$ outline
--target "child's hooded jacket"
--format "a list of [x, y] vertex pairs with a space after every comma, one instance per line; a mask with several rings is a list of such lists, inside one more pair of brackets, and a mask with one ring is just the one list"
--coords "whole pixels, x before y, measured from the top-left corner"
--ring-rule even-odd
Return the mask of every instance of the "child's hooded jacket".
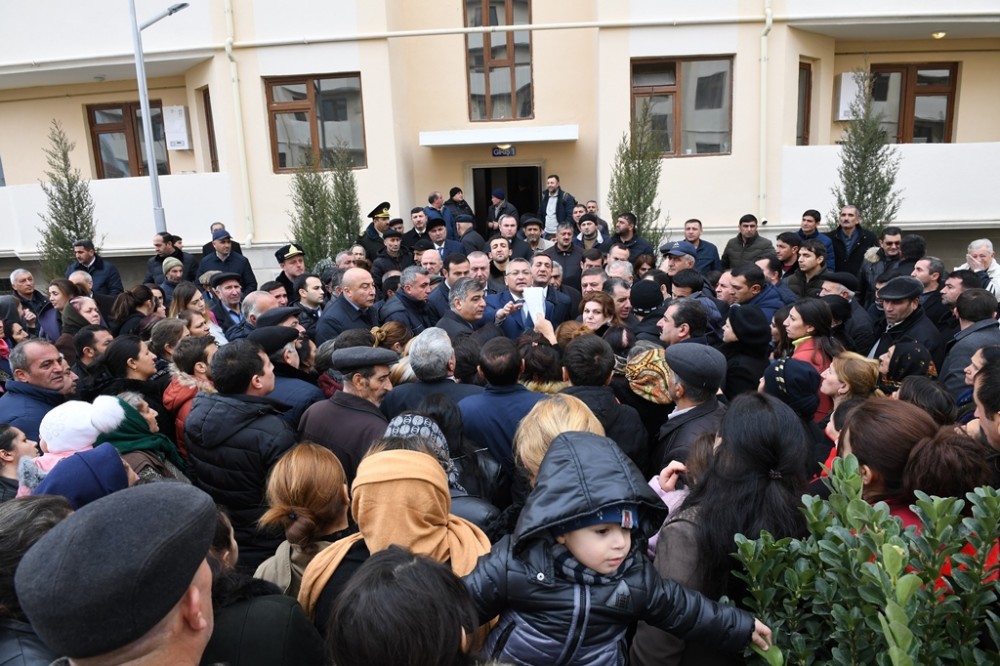
[[[553, 442], [540, 467], [535, 487], [529, 496], [513, 534], [498, 542], [465, 580], [475, 600], [482, 623], [500, 614], [502, 619], [488, 640], [486, 655], [513, 664], [577, 665], [625, 664], [624, 638], [627, 625], [639, 619], [689, 640], [705, 640], [728, 650], [740, 651], [750, 640], [754, 624], [752, 615], [735, 608], [721, 606], [668, 580], [662, 580], [642, 551], [645, 539], [660, 527], [667, 510], [628, 457], [610, 439], [589, 433], [562, 433]], [[549, 528], [624, 502], [639, 505], [639, 525], [633, 531], [631, 552], [618, 571], [591, 584], [580, 583], [557, 571], [553, 555], [556, 544]]]

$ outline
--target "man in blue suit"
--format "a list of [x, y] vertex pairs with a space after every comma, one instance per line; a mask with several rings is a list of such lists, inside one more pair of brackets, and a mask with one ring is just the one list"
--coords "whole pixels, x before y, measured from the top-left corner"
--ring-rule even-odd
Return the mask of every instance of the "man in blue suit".
[[449, 255], [459, 253], [464, 253], [464, 247], [460, 242], [453, 240], [447, 238], [448, 231], [445, 222], [441, 217], [430, 218], [427, 223], [427, 229], [429, 238], [434, 245], [434, 249], [439, 255], [443, 262]]
[[[532, 285], [531, 266], [527, 260], [516, 258], [509, 261], [506, 267], [505, 280], [507, 290], [499, 294], [488, 297], [487, 304], [496, 309], [495, 322], [506, 337], [516, 341], [525, 331], [534, 329], [533, 317], [538, 313], [529, 313], [524, 308], [524, 290]], [[553, 316], [553, 302], [546, 300], [544, 304], [544, 317], [551, 321]]]

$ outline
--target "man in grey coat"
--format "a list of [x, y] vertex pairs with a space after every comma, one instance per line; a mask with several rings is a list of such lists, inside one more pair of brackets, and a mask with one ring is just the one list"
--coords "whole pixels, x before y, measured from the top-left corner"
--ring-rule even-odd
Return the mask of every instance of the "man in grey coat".
[[945, 360], [940, 372], [940, 381], [956, 399], [966, 388], [964, 370], [969, 364], [974, 353], [984, 346], [1000, 344], [1000, 329], [996, 320], [997, 300], [992, 293], [984, 289], [966, 289], [957, 299], [955, 309], [959, 322], [960, 329], [947, 344]]

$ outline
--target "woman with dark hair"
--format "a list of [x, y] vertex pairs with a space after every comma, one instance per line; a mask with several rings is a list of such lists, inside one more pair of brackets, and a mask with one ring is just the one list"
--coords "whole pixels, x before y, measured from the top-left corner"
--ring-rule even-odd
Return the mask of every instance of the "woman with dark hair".
[[723, 328], [723, 344], [720, 349], [726, 357], [727, 363], [724, 391], [726, 398], [731, 400], [741, 393], [756, 390], [764, 370], [767, 366], [771, 339], [771, 330], [766, 316], [761, 308], [753, 304], [746, 304], [731, 308]]
[[154, 302], [154, 306], [151, 313], [162, 317], [166, 317], [166, 307], [165, 294], [163, 288], [159, 285], [150, 283], [146, 283], [144, 286], [149, 289], [153, 296]]
[[414, 554], [399, 546], [393, 545], [369, 558], [345, 587], [333, 610], [327, 632], [327, 646], [337, 666], [473, 666], [477, 662], [469, 653], [478, 624], [476, 608], [465, 584], [446, 566], [428, 557]]
[[14, 578], [17, 567], [26, 551], [51, 529], [72, 513], [72, 508], [65, 498], [57, 496], [30, 496], [0, 504], [0, 660], [5, 664], [29, 666], [40, 666], [55, 662], [60, 655], [53, 653], [36, 634], [22, 610], [15, 589]]
[[897, 392], [893, 394], [894, 398], [916, 405], [931, 416], [940, 426], [954, 425], [957, 417], [957, 410], [954, 399], [944, 386], [938, 382], [928, 377], [916, 375], [904, 378]]
[[656, 269], [656, 260], [651, 254], [640, 254], [632, 264], [636, 281], [640, 280], [651, 270]]
[[36, 442], [27, 439], [23, 431], [16, 427], [6, 424], [0, 423], [0, 503], [15, 499], [18, 489], [18, 477], [17, 473], [21, 457], [33, 458], [37, 456]]
[[[757, 393], [744, 393], [734, 399], [721, 422], [715, 454], [677, 513], [670, 516], [660, 531], [654, 563], [660, 575], [716, 600], [724, 595], [739, 602], [746, 594], [745, 586], [733, 574], [736, 533], [754, 539], [765, 529], [777, 539], [803, 536], [807, 531], [800, 498], [805, 486], [805, 435], [800, 420], [789, 407], [773, 397]], [[632, 645], [631, 663], [639, 666], [679, 664], [729, 664], [743, 661], [708, 645], [686, 642], [641, 622]]]
[[518, 347], [524, 366], [519, 382], [532, 391], [547, 394], [557, 393], [567, 386], [562, 374], [561, 355], [559, 348], [552, 345], [539, 333], [535, 331], [526, 331], [517, 341]]
[[891, 514], [900, 518], [905, 525], [919, 525], [918, 517], [908, 508], [914, 498], [905, 491], [903, 476], [911, 451], [922, 439], [932, 437], [937, 433], [939, 426], [926, 412], [914, 405], [900, 400], [872, 399], [854, 409], [840, 434], [837, 453], [842, 457], [852, 453], [857, 459], [863, 483], [862, 498], [871, 503], [885, 501], [889, 506]]
[[915, 375], [937, 378], [937, 370], [929, 350], [921, 343], [911, 338], [903, 338], [892, 345], [879, 357], [880, 381], [880, 388], [887, 396], [896, 392], [904, 378]]
[[132, 288], [123, 292], [117, 296], [112, 307], [112, 332], [116, 335], [130, 335], [138, 332], [139, 322], [145, 317], [154, 312], [157, 308], [152, 291], [146, 285], [137, 285]]
[[783, 357], [790, 356], [793, 349], [792, 343], [787, 333], [783, 323], [787, 318], [791, 310], [791, 306], [786, 306], [777, 310], [771, 318], [771, 359], [776, 360]]
[[609, 327], [601, 337], [609, 344], [615, 356], [615, 363], [613, 371], [613, 377], [624, 377], [629, 352], [636, 341], [636, 336], [631, 329], [623, 325], [614, 325]]
[[169, 317], [177, 317], [187, 310], [191, 310], [202, 315], [208, 323], [208, 331], [220, 346], [228, 342], [221, 328], [217, 323], [201, 292], [195, 284], [187, 281], [180, 283], [174, 288], [169, 313]]
[[603, 335], [607, 330], [609, 326], [622, 324], [617, 315], [613, 299], [607, 294], [603, 292], [588, 292], [582, 296], [580, 308], [582, 323], [594, 333], [599, 336]]
[[164, 370], [172, 360], [172, 353], [178, 342], [189, 334], [187, 324], [179, 319], [160, 319], [152, 328], [149, 343], [149, 348], [157, 357], [157, 370]]
[[[782, 323], [794, 349], [790, 357], [810, 363], [820, 375], [829, 367], [833, 359], [844, 350], [842, 345], [831, 336], [833, 321], [829, 306], [823, 301], [817, 298], [802, 298], [791, 307], [788, 317]], [[833, 407], [833, 399], [829, 396], [819, 392], [819, 405], [813, 418], [817, 423], [827, 419]]]
[[163, 393], [170, 382], [170, 373], [157, 373], [156, 356], [149, 348], [148, 344], [135, 335], [123, 335], [115, 338], [95, 364], [93, 380], [80, 389], [82, 399], [91, 400], [98, 395], [116, 395], [128, 391], [133, 391], [139, 394], [156, 413], [159, 432], [176, 443], [174, 416], [163, 404]]

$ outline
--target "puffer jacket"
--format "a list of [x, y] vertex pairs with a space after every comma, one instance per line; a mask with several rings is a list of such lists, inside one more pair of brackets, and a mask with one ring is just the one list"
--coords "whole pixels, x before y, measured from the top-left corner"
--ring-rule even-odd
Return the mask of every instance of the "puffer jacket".
[[199, 486], [229, 511], [240, 553], [240, 566], [255, 568], [273, 554], [283, 539], [283, 534], [257, 531], [256, 522], [266, 510], [265, 487], [268, 473], [277, 460], [295, 444], [295, 433], [280, 416], [280, 411], [286, 407], [266, 398], [243, 395], [200, 393], [195, 397], [184, 428], [189, 461]]
[[[732, 607], [723, 607], [668, 580], [662, 580], [644, 554], [645, 538], [654, 532], [667, 511], [631, 462], [609, 439], [588, 433], [565, 433], [554, 440], [540, 467], [536, 486], [530, 494], [513, 534], [498, 542], [465, 580], [474, 598], [481, 622], [501, 613], [500, 622], [488, 638], [487, 655], [509, 664], [583, 665], [624, 665], [626, 625], [640, 619], [690, 640], [706, 640], [724, 649], [738, 651], [750, 641], [754, 620], [748, 613]], [[594, 584], [579, 583], [555, 571], [551, 527], [626, 502], [639, 505], [639, 525], [633, 529], [632, 550], [620, 569]]]

